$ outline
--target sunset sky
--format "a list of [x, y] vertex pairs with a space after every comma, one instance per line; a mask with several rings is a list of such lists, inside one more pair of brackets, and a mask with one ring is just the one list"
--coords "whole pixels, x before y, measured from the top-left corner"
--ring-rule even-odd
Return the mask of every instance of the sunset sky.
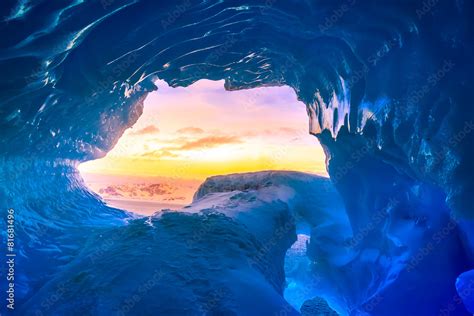
[[159, 91], [149, 95], [145, 102], [144, 113], [135, 125], [124, 134], [115, 147], [105, 158], [85, 163], [80, 166], [81, 172], [86, 173], [169, 177], [187, 179], [203, 179], [212, 175], [273, 169], [294, 170], [316, 173], [325, 175], [324, 154], [316, 138], [308, 134], [308, 120], [304, 104], [297, 101], [294, 91], [287, 87], [262, 88], [230, 92], [223, 89], [223, 81], [202, 80], [186, 88], [171, 88], [164, 82], [158, 82]]

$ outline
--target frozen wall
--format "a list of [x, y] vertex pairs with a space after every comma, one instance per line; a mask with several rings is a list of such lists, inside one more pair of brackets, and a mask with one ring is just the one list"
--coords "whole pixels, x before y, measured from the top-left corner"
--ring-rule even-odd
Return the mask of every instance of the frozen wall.
[[[79, 254], [87, 235], [113, 225], [126, 225], [130, 215], [106, 207], [85, 189], [74, 168], [79, 162], [101, 157], [111, 149], [125, 129], [133, 125], [142, 112], [142, 103], [148, 92], [154, 90], [153, 78], [161, 78], [175, 86], [186, 86], [202, 78], [225, 79], [228, 90], [275, 85], [289, 85], [307, 106], [310, 132], [319, 137], [327, 153], [329, 174], [344, 200], [354, 236], [342, 247], [356, 254], [343, 262], [317, 261], [318, 251], [309, 254], [320, 265], [339, 265], [337, 278], [352, 279], [353, 288], [328, 289], [349, 313], [367, 313], [377, 315], [409, 314], [430, 315], [441, 311], [459, 315], [466, 313], [461, 301], [472, 302], [472, 292], [456, 300], [456, 276], [473, 268], [474, 248], [472, 160], [474, 153], [472, 94], [473, 54], [473, 4], [468, 1], [260, 1], [185, 1], [179, 2], [147, 1], [7, 1], [1, 4], [0, 81], [0, 144], [2, 181], [0, 192], [2, 209], [16, 208], [18, 221], [19, 282], [18, 303], [28, 300], [48, 278]], [[43, 276], [36, 272], [44, 269], [48, 272]]]

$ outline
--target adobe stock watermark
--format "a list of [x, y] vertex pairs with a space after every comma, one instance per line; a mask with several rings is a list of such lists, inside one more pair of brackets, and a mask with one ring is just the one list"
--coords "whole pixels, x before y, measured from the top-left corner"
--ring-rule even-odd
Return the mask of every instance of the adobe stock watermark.
[[445, 307], [440, 310], [439, 315], [439, 316], [443, 316], [458, 315], [455, 313], [459, 306], [463, 306], [464, 302], [463, 301], [474, 295], [474, 280], [470, 280], [469, 285], [468, 285], [458, 292]]
[[7, 297], [6, 299], [7, 303], [6, 307], [10, 310], [15, 310], [15, 256], [16, 258], [15, 249], [15, 211], [12, 209], [8, 209], [6, 218], [7, 226], [7, 238], [6, 261], [6, 270], [7, 292], [6, 290]]
[[101, 0], [100, 2], [104, 10], [106, 10], [115, 3], [115, 0]]
[[397, 206], [401, 202], [396, 199], [392, 197], [389, 200], [386, 206], [381, 210], [375, 213], [367, 224], [361, 228], [354, 234], [352, 238], [346, 240], [345, 245], [348, 248], [355, 248], [359, 245], [369, 236], [371, 232], [375, 231], [381, 224], [385, 222], [385, 220], [389, 218], [391, 209]]
[[412, 106], [417, 105], [433, 88], [437, 86], [440, 81], [455, 67], [455, 63], [450, 60], [444, 60], [443, 63], [436, 71], [429, 75], [424, 85], [418, 89], [411, 92], [408, 97], [407, 105]]
[[119, 316], [124, 316], [128, 314], [133, 311], [133, 310], [149, 293], [151, 291], [161, 282], [165, 274], [161, 269], [155, 269], [152, 275], [148, 279], [143, 281], [135, 290], [132, 295], [126, 298], [122, 303], [117, 314]]
[[425, 15], [429, 13], [437, 6], [440, 1], [441, 0], [425, 0], [419, 8], [415, 11], [418, 18], [418, 19], [422, 19]]
[[441, 242], [447, 239], [457, 227], [457, 222], [453, 219], [452, 219], [438, 230], [432, 234], [431, 239], [412, 256], [409, 261], [406, 268], [407, 272], [411, 272], [428, 256], [432, 253]]
[[320, 24], [318, 26], [321, 33], [325, 33], [326, 32], [330, 29], [345, 15], [346, 15], [355, 4], [357, 0], [348, 0], [332, 11], [330, 15], [325, 18], [324, 23]]
[[164, 30], [168, 29], [168, 27], [175, 23], [191, 6], [191, 1], [189, 0], [184, 0], [183, 2], [175, 5], [172, 10], [169, 11], [166, 18], [161, 20], [161, 25]]

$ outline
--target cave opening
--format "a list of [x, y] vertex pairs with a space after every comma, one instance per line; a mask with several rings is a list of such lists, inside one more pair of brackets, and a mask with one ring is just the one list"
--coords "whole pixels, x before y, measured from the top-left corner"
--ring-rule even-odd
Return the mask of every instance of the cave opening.
[[[324, 152], [317, 138], [308, 133], [308, 115], [304, 104], [298, 101], [294, 90], [287, 86], [275, 87], [265, 87], [233, 91], [223, 90], [224, 81], [201, 80], [188, 87], [170, 87], [166, 82], [157, 80], [158, 91], [150, 94], [145, 101], [143, 113], [133, 127], [125, 131], [115, 146], [104, 158], [84, 162], [78, 168], [88, 188], [100, 196], [110, 206], [147, 216], [163, 210], [186, 211], [200, 185], [208, 178], [225, 174], [256, 173], [272, 170], [309, 173], [327, 178]], [[299, 310], [303, 303], [317, 295], [318, 278], [311, 274], [311, 259], [306, 255], [313, 223], [298, 222], [295, 227], [296, 239], [284, 255], [284, 269], [285, 273], [284, 296], [293, 307]], [[305, 207], [294, 206], [297, 212]], [[303, 283], [303, 279], [312, 281]]]
[[219, 175], [270, 170], [291, 170], [327, 176], [324, 153], [316, 138], [308, 133], [308, 119], [304, 104], [298, 101], [293, 89], [287, 86], [275, 87], [264, 87], [245, 90], [229, 91], [224, 90], [224, 81], [201, 80], [188, 87], [170, 87], [165, 81], [157, 80], [158, 91], [149, 94], [145, 101], [143, 113], [137, 122], [125, 132], [111, 151], [104, 158], [83, 162], [79, 167], [82, 176], [90, 189], [101, 196], [111, 206], [145, 215], [149, 215], [162, 208], [179, 209], [192, 202], [194, 193], [206, 178]]

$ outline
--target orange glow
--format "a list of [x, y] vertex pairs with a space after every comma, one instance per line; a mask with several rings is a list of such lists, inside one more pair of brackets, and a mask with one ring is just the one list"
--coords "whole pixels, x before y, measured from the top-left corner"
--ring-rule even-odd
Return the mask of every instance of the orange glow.
[[316, 138], [308, 134], [308, 120], [304, 104], [297, 101], [294, 91], [288, 87], [262, 88], [229, 92], [224, 90], [222, 81], [214, 81], [202, 80], [187, 88], [169, 88], [165, 82], [158, 82], [159, 89], [157, 93], [153, 93], [146, 99], [144, 113], [134, 127], [126, 131], [115, 147], [105, 158], [85, 163], [80, 166], [80, 172], [121, 175], [158, 176], [186, 179], [203, 179], [212, 175], [265, 170], [292, 170], [316, 173], [326, 175], [324, 154]]

